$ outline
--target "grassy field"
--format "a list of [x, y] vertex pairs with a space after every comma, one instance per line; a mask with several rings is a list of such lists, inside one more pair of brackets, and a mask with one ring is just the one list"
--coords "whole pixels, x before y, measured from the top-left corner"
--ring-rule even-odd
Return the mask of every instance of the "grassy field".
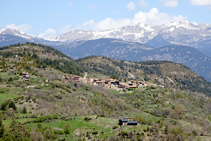
[[[35, 119], [33, 118], [21, 118], [16, 120], [22, 123], [29, 121], [31, 121]], [[8, 120], [4, 120], [2, 121], [3, 125], [5, 125], [7, 127], [11, 124], [12, 120], [13, 119], [6, 119]]]
[[[99, 129], [99, 126], [96, 125], [91, 122], [88, 122], [84, 120], [84, 117], [78, 117], [74, 120], [71, 120], [67, 121], [61, 120], [61, 119], [49, 122], [42, 122], [42, 125], [45, 126], [43, 127], [48, 126], [52, 128], [56, 128], [54, 127], [58, 128], [63, 129], [66, 122], [69, 122], [71, 126], [71, 133], [72, 133], [77, 129]], [[37, 127], [37, 123], [30, 123], [26, 125], [31, 128], [35, 128]]]
[[4, 102], [4, 101], [12, 98], [15, 98], [21, 95], [15, 94], [1, 93], [0, 94], [0, 104]]

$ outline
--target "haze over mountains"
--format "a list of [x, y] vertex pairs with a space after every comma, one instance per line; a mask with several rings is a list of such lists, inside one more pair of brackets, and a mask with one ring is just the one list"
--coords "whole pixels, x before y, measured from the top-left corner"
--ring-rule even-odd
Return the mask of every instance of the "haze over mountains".
[[[117, 59], [122, 59], [134, 61], [153, 60], [167, 60], [172, 61], [186, 65], [198, 74], [202, 76], [209, 81], [211, 81], [211, 34], [211, 25], [207, 24], [196, 24], [186, 21], [176, 21], [170, 23], [158, 26], [151, 26], [142, 24], [138, 24], [133, 26], [125, 26], [121, 28], [111, 30], [101, 31], [88, 31], [78, 30], [70, 31], [64, 34], [50, 38], [44, 39], [33, 36], [19, 31], [14, 29], [0, 29], [0, 46], [10, 45], [17, 43], [32, 42], [39, 43], [51, 46], [74, 58], [74, 59], [92, 55], [101, 55], [111, 57]], [[200, 50], [201, 52], [197, 51]]]
[[132, 42], [136, 42], [149, 45], [155, 47], [160, 47], [166, 45], [173, 44], [190, 46], [198, 49], [207, 55], [210, 55], [211, 49], [210, 50], [211, 38], [211, 25], [207, 24], [197, 24], [199, 25], [186, 21], [176, 21], [170, 23], [159, 26], [151, 26], [149, 25], [139, 24], [132, 26], [125, 26], [121, 28], [117, 29], [102, 31], [84, 31], [78, 30], [70, 31], [66, 33], [55, 37], [49, 38], [46, 40], [52, 41], [56, 41], [69, 43], [74, 41], [87, 40], [91, 40], [103, 38], [110, 38], [119, 39]]
[[69, 44], [76, 41], [92, 40], [96, 39], [105, 38], [109, 38], [120, 39], [125, 41], [136, 42], [148, 45], [154, 47], [159, 47], [171, 44], [184, 45], [193, 47], [198, 49], [207, 55], [210, 55], [211, 50], [210, 46], [211, 42], [211, 25], [207, 24], [196, 24], [186, 21], [176, 21], [158, 26], [152, 26], [143, 24], [139, 24], [131, 26], [125, 26], [121, 28], [110, 30], [100, 31], [80, 30], [76, 30], [70, 31], [61, 35], [45, 39], [38, 38], [18, 31], [13, 29], [0, 29], [0, 45], [7, 45], [3, 43], [9, 40], [4, 39], [6, 35], [13, 35], [22, 38], [18, 41], [28, 40], [28, 41], [40, 43], [55, 46], [63, 44]]

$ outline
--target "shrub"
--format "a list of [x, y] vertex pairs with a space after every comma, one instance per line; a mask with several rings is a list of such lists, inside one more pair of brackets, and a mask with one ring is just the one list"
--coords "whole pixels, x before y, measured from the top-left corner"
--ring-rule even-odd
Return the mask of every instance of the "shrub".
[[168, 134], [168, 127], [167, 124], [164, 130], [164, 133], [167, 134]]
[[87, 121], [89, 121], [93, 119], [91, 118], [85, 117], [84, 120]]
[[12, 109], [16, 111], [17, 109], [14, 102], [12, 100], [9, 104], [9, 108], [14, 108]]
[[7, 103], [5, 102], [1, 104], [1, 110], [6, 111]]
[[11, 77], [7, 80], [9, 81], [13, 81], [13, 78]]
[[34, 114], [29, 117], [31, 118], [37, 118], [37, 115]]
[[25, 106], [22, 111], [23, 114], [27, 114], [27, 110]]
[[185, 110], [183, 106], [179, 104], [177, 104], [174, 111], [177, 117], [177, 118], [181, 119], [181, 117], [182, 117]]
[[134, 117], [134, 120], [137, 121], [138, 121], [143, 124], [146, 124], [146, 119], [145, 118], [141, 116]]
[[98, 131], [93, 131], [92, 133], [93, 135], [97, 135], [98, 133]]
[[71, 127], [69, 123], [67, 123], [69, 122], [65, 123], [64, 129], [64, 133], [67, 134], [71, 133], [70, 132]]
[[55, 113], [53, 116], [53, 119], [58, 119], [58, 117]]
[[37, 126], [40, 130], [42, 128], [42, 124], [40, 123], [38, 123]]
[[31, 133], [30, 131], [30, 137], [31, 141], [43, 141], [44, 139], [44, 138], [41, 132], [32, 131]]
[[34, 87], [36, 88], [34, 89], [41, 89], [41, 86], [39, 85]]
[[117, 129], [118, 127], [119, 126], [114, 126], [113, 129]]
[[13, 116], [14, 114], [14, 112], [12, 108], [11, 108], [7, 110], [7, 115], [9, 116]]
[[45, 137], [48, 139], [52, 138], [52, 134], [50, 130], [51, 129], [46, 129], [44, 133]]
[[34, 103], [36, 103], [36, 98], [33, 98]]
[[3, 137], [4, 131], [4, 125], [2, 123], [2, 119], [0, 119], [0, 138]]
[[54, 133], [57, 134], [64, 134], [64, 131], [62, 130], [54, 130]]

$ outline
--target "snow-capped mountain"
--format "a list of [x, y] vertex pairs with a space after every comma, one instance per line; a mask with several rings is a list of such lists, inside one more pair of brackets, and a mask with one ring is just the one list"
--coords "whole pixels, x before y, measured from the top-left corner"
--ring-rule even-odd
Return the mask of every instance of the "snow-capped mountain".
[[196, 43], [200, 41], [206, 40], [210, 40], [211, 38], [211, 25], [205, 24], [196, 24], [186, 21], [176, 21], [169, 23], [159, 26], [152, 26], [143, 24], [139, 24], [132, 26], [125, 26], [121, 28], [117, 29], [102, 31], [86, 31], [78, 30], [70, 31], [64, 34], [54, 37], [46, 39], [50, 41], [70, 42], [84, 40], [92, 40], [102, 38], [110, 38], [121, 39], [126, 41], [135, 42], [146, 44], [155, 37], [159, 36], [166, 40], [171, 44], [190, 45], [195, 47], [198, 48]]
[[40, 38], [32, 36], [14, 29], [0, 29], [0, 46], [12, 44], [20, 42], [21, 43], [28, 41], [29, 42], [33, 42], [48, 45], [55, 47], [59, 46], [72, 47], [75, 42], [82, 41], [94, 40], [104, 38], [109, 38], [118, 39], [131, 42], [136, 42], [148, 45], [154, 47], [159, 47], [172, 44], [181, 45], [185, 45], [190, 46], [196, 48], [205, 54], [211, 57], [211, 25], [207, 24], [197, 24], [182, 20], [183, 21], [176, 21], [165, 24], [158, 26], [153, 26], [142, 24], [138, 24], [130, 26], [125, 26], [117, 29], [100, 31], [82, 30], [73, 30], [58, 36], [53, 37], [45, 39]]
[[[144, 43], [152, 38], [157, 35], [157, 31], [154, 30], [151, 26], [143, 24], [136, 24], [138, 25], [130, 26], [125, 26], [121, 28], [117, 29], [101, 31], [89, 31], [91, 30], [86, 31], [80, 30], [76, 30], [70, 31], [66, 33], [55, 37], [49, 38], [46, 40], [52, 41], [69, 42], [84, 40], [91, 40], [103, 38], [107, 38], [122, 39], [126, 41], [128, 41]], [[147, 38], [147, 39], [144, 38], [148, 37]]]
[[57, 43], [58, 45], [58, 42], [53, 42], [36, 37], [32, 35], [30, 35], [28, 34], [15, 29], [9, 29], [11, 28], [4, 29], [0, 28], [0, 47], [3, 46], [15, 44], [19, 43], [30, 42], [39, 43], [48, 45], [52, 45], [52, 46], [56, 44]]
[[6, 35], [7, 34], [16, 36], [27, 39], [31, 40], [36, 39], [37, 39], [37, 37], [27, 34], [18, 30], [14, 29], [6, 28], [8, 29], [0, 29], [0, 34]]

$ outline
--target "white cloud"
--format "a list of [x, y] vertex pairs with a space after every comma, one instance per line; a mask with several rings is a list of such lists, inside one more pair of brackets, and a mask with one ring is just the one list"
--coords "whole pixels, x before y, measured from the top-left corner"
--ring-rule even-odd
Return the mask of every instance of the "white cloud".
[[98, 10], [99, 8], [95, 5], [91, 5], [90, 8], [92, 10]]
[[126, 7], [128, 11], [131, 11], [136, 9], [135, 4], [133, 2], [129, 2], [131, 3], [128, 3]]
[[45, 31], [45, 32], [38, 35], [39, 38], [48, 38], [52, 37], [56, 35], [56, 31], [54, 29], [50, 28]]
[[128, 25], [132, 25], [140, 23], [142, 23], [150, 25], [159, 25], [167, 23], [173, 21], [178, 20], [182, 20], [187, 19], [181, 15], [176, 16], [174, 15], [170, 15], [166, 13], [160, 13], [158, 9], [157, 8], [153, 8], [148, 12], [143, 12], [141, 11], [135, 14], [133, 19], [129, 19], [127, 18], [123, 19], [119, 19], [115, 20], [111, 18], [107, 18], [99, 22], [95, 22], [93, 19], [89, 21], [87, 21], [82, 24], [77, 25], [76, 29], [83, 29], [100, 30], [104, 30], [117, 28]]
[[211, 0], [190, 0], [191, 5], [201, 5], [202, 6], [211, 5]]
[[27, 33], [29, 29], [31, 29], [32, 26], [27, 24], [18, 25], [12, 24], [8, 24], [10, 25], [6, 25], [6, 28], [16, 29], [22, 32]]
[[69, 3], [70, 8], [73, 4], [72, 2], [69, 2]]
[[140, 6], [144, 7], [148, 6], [148, 2], [147, 4], [144, 0], [139, 0], [138, 2]]
[[163, 3], [164, 7], [174, 7], [178, 6], [179, 3], [178, 0], [159, 0]]
[[63, 27], [58, 31], [62, 34], [68, 32], [70, 29], [69, 30], [70, 26], [71, 25], [67, 25]]

